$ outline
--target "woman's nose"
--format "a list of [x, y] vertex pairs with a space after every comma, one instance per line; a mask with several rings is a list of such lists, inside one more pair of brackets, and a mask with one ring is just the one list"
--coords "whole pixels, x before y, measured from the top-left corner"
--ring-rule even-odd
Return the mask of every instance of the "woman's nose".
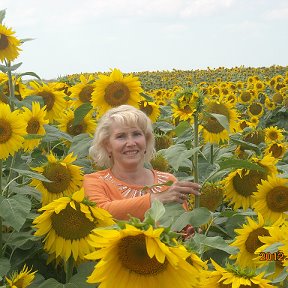
[[128, 138], [127, 136], [126, 145], [130, 146], [134, 146], [135, 145], [135, 141], [133, 137], [131, 136], [129, 136]]

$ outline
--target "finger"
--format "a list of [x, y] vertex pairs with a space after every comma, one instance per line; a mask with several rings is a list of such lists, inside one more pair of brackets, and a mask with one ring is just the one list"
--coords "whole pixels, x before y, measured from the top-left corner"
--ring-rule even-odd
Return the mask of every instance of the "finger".
[[190, 187], [194, 189], [199, 190], [201, 189], [201, 185], [197, 183], [188, 181], [179, 181], [181, 182], [177, 182], [176, 181], [175, 186], [182, 187]]
[[176, 191], [184, 194], [190, 194], [199, 195], [201, 194], [199, 190], [197, 189], [196, 189], [189, 187], [178, 187], [174, 189], [178, 190]]

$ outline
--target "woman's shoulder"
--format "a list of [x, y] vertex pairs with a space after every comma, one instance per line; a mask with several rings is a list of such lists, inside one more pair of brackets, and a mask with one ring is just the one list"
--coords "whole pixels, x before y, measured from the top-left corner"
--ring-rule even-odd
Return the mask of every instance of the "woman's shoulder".
[[84, 180], [92, 179], [96, 180], [94, 179], [102, 179], [108, 176], [106, 175], [109, 175], [109, 169], [103, 169], [105, 170], [100, 170], [92, 173], [86, 174], [84, 176]]

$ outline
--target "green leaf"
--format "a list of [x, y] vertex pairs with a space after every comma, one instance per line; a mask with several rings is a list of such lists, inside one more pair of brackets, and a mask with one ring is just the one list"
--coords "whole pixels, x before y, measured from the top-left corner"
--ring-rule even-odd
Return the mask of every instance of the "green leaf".
[[55, 127], [47, 124], [48, 125], [44, 125], [44, 127], [46, 131], [46, 135], [44, 136], [42, 141], [45, 142], [51, 142], [63, 139], [67, 140], [70, 142], [72, 142], [72, 137], [68, 134], [64, 132], [61, 131]]
[[227, 159], [229, 160], [225, 160], [218, 163], [220, 167], [221, 171], [222, 170], [230, 168], [237, 169], [258, 170], [257, 171], [265, 173], [266, 171], [266, 169], [255, 163], [253, 163], [247, 160], [235, 159]]
[[94, 262], [88, 262], [81, 264], [78, 268], [78, 273], [72, 276], [69, 282], [73, 284], [77, 285], [77, 287], [86, 288], [95, 287], [95, 284], [91, 284], [86, 282], [88, 276], [90, 276], [94, 269], [94, 266], [97, 264]]
[[[13, 183], [10, 184], [9, 189], [12, 192], [10, 193], [24, 195], [29, 195], [33, 197], [39, 201], [41, 201], [42, 195], [40, 192], [33, 187], [27, 185], [21, 186], [17, 186], [14, 181]], [[1, 204], [1, 199], [0, 202]]]
[[242, 148], [248, 150], [252, 150], [259, 154], [260, 152], [260, 150], [258, 146], [252, 143], [248, 142], [238, 139], [234, 138], [235, 137], [230, 137], [231, 141], [235, 143], [236, 144], [241, 145]]
[[7, 238], [6, 243], [7, 244], [13, 247], [19, 247], [23, 246], [26, 242], [31, 241], [35, 241], [37, 238], [33, 235], [31, 235], [32, 231], [31, 230], [28, 232], [20, 232], [14, 233], [16, 232], [9, 233], [9, 237]]
[[210, 113], [209, 114], [209, 115], [216, 119], [223, 128], [229, 132], [230, 128], [229, 127], [229, 122], [226, 116], [222, 114]]
[[6, 224], [12, 227], [17, 231], [19, 231], [25, 222], [28, 215], [31, 209], [31, 203], [30, 199], [24, 196], [20, 195], [15, 195], [11, 197], [3, 200], [0, 205], [0, 215], [4, 220]]
[[34, 286], [32, 285], [28, 287], [31, 288], [29, 287], [33, 288], [52, 288], [50, 287], [57, 288], [77, 288], [82, 286], [77, 286], [76, 284], [70, 283], [64, 284], [60, 283], [56, 280], [53, 278], [51, 278], [45, 281], [40, 284], [37, 284], [37, 286]]
[[178, 170], [180, 166], [181, 167], [187, 167], [191, 168], [192, 167], [192, 163], [190, 159], [189, 158], [196, 152], [201, 148], [196, 148], [187, 150], [185, 144], [177, 144], [165, 149], [163, 149], [158, 152], [164, 153], [163, 154], [165, 158], [166, 158], [173, 169]]
[[165, 212], [163, 216], [159, 219], [159, 223], [163, 226], [166, 227], [170, 227], [178, 217], [184, 213], [185, 211], [181, 203], [168, 203], [164, 205], [165, 209]]
[[[282, 281], [287, 280], [288, 276], [288, 270], [286, 266], [279, 275], [278, 273], [278, 276], [271, 281], [272, 284], [282, 282]], [[286, 285], [285, 287], [287, 287]]]
[[27, 170], [23, 170], [19, 169], [11, 168], [11, 170], [15, 171], [20, 174], [20, 175], [25, 176], [39, 180], [43, 182], [49, 182], [51, 183], [52, 181], [48, 179], [43, 175], [39, 173], [34, 172]]
[[73, 154], [78, 156], [79, 158], [84, 157], [85, 157], [88, 155], [88, 151], [90, 147], [92, 142], [92, 138], [87, 133], [83, 133], [73, 137], [73, 139], [69, 150], [69, 154], [73, 152]]
[[[175, 129], [175, 133], [177, 137], [178, 136], [182, 135], [185, 131], [191, 127], [191, 125], [186, 121], [181, 121], [177, 126]], [[191, 138], [190, 138], [191, 140], [193, 139]]]
[[7, 275], [8, 271], [10, 270], [11, 266], [9, 259], [5, 258], [0, 258], [0, 280], [1, 280], [3, 276]]
[[262, 251], [267, 252], [273, 253], [278, 251], [282, 249], [280, 248], [279, 250], [279, 247], [283, 246], [284, 244], [280, 242], [276, 242], [272, 244], [264, 250]]
[[164, 206], [160, 201], [156, 200], [152, 202], [151, 208], [146, 211], [145, 216], [144, 222], [148, 222], [152, 221], [153, 223], [158, 222], [160, 218], [164, 215], [165, 211], [165, 207]]
[[171, 228], [172, 230], [176, 231], [180, 231], [188, 224], [192, 225], [194, 227], [198, 227], [204, 224], [208, 223], [211, 218], [211, 213], [207, 208], [201, 207], [200, 208], [196, 208], [191, 211], [183, 213], [173, 224]]
[[9, 71], [13, 71], [19, 68], [22, 64], [22, 62], [19, 63], [11, 66], [0, 65], [0, 69], [3, 73], [7, 73]]
[[156, 128], [164, 132], [168, 132], [173, 130], [174, 128], [175, 127], [171, 124], [167, 122], [163, 121], [157, 121], [159, 122], [155, 122], [153, 125], [154, 129], [156, 129]]
[[6, 13], [6, 9], [2, 10], [0, 10], [0, 23], [1, 25], [5, 17]]
[[238, 250], [237, 249], [236, 247], [229, 246], [229, 245], [223, 238], [219, 236], [210, 237], [204, 236], [206, 235], [196, 233], [193, 238], [193, 242], [194, 240], [198, 245], [202, 247], [202, 251], [204, 251], [204, 252], [210, 249], [215, 249], [223, 251], [230, 254], [236, 254]]
[[23, 72], [25, 73], [21, 73], [17, 76], [21, 77], [26, 76], [32, 76], [40, 80], [41, 80], [40, 75], [39, 77], [36, 73], [32, 72]]
[[74, 111], [74, 119], [72, 124], [75, 126], [81, 123], [81, 122], [84, 118], [90, 111], [93, 108], [90, 102], [86, 102], [88, 103], [84, 103], [80, 106]]

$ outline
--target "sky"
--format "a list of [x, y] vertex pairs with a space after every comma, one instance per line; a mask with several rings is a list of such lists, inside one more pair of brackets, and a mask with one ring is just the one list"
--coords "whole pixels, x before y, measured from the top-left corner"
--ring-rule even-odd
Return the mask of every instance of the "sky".
[[14, 31], [18, 39], [32, 38], [34, 40], [23, 43], [20, 55], [12, 64], [22, 63], [16, 73], [34, 72], [43, 79], [55, 79], [68, 75], [80, 73], [106, 72], [118, 67], [123, 73], [149, 71], [192, 70], [223, 67], [227, 68], [238, 67], [269, 67], [273, 65], [288, 66], [288, 0], [282, 0], [94, 0], [0, 0], [0, 10], [7, 10], [3, 24]]

